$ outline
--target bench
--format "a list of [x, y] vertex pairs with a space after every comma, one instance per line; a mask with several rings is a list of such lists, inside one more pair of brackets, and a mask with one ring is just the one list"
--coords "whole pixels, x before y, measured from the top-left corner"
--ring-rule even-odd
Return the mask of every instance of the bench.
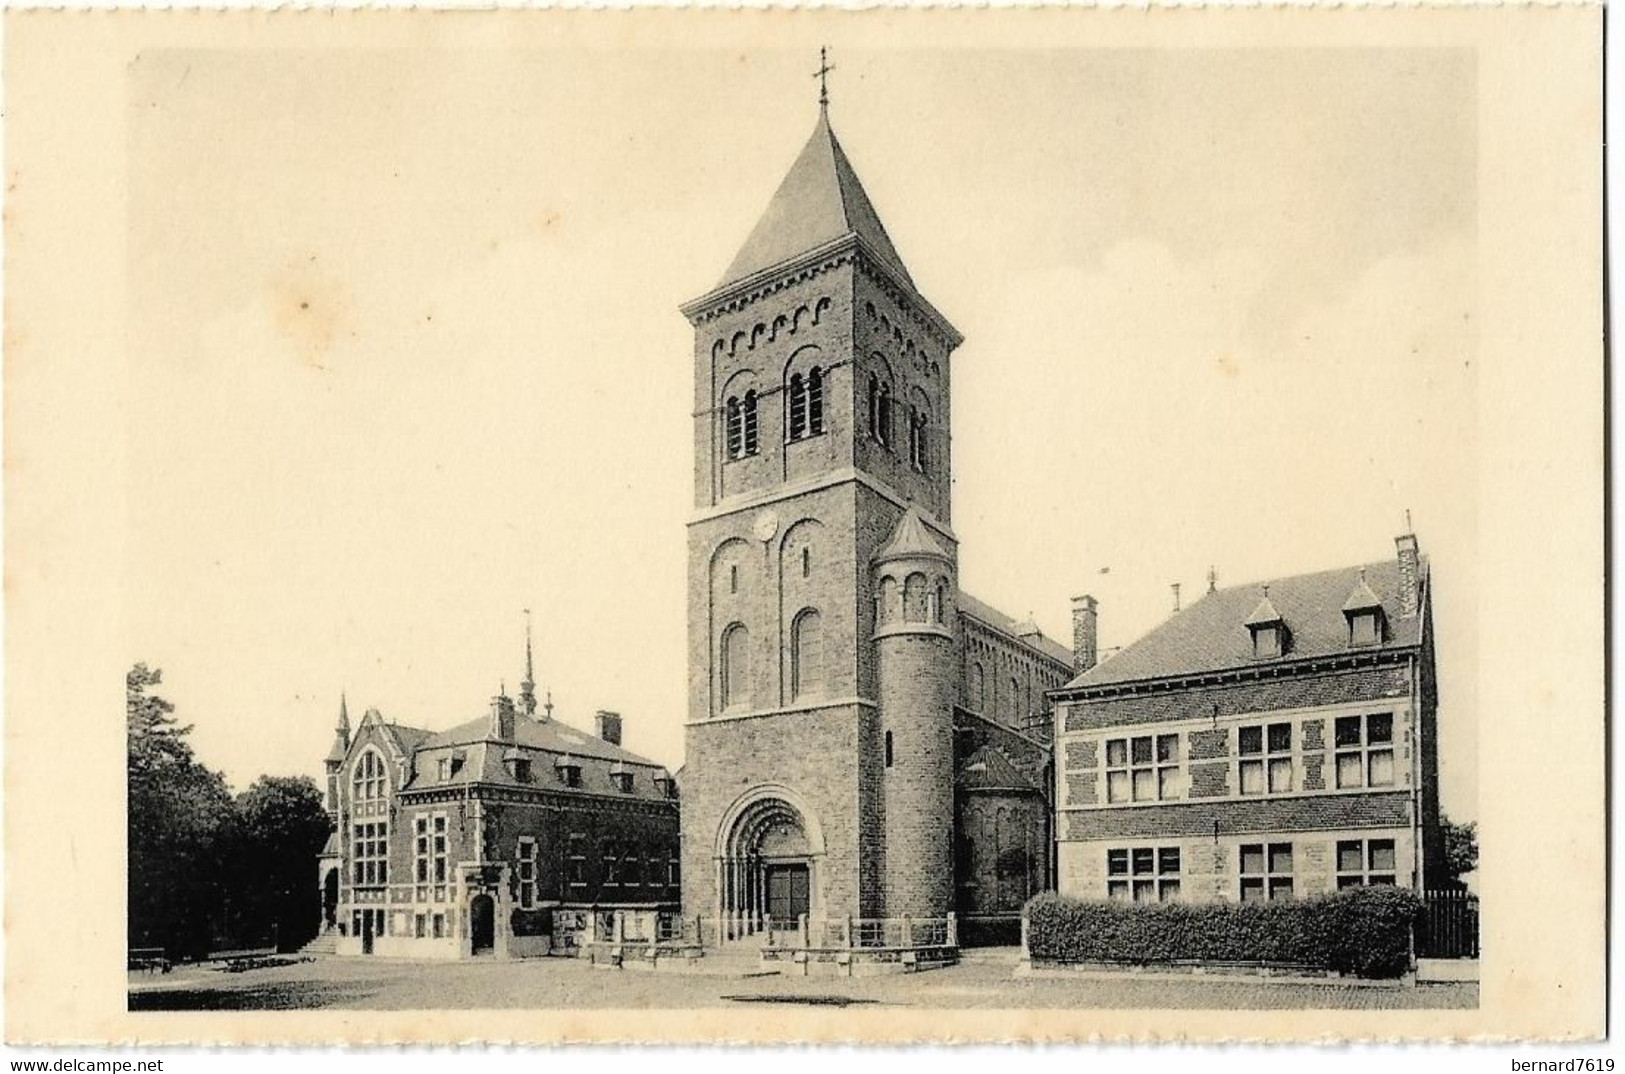
[[170, 973], [172, 966], [163, 947], [159, 947], [129, 948], [128, 957], [128, 970], [133, 971]]

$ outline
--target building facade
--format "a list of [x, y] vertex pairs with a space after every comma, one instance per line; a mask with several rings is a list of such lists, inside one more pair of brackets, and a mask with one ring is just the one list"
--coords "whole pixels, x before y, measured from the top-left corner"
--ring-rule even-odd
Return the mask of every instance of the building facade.
[[328, 809], [336, 829], [319, 862], [325, 929], [336, 952], [433, 958], [534, 956], [571, 948], [598, 916], [677, 909], [680, 880], [677, 789], [666, 769], [621, 747], [621, 716], [598, 712], [596, 736], [554, 720], [549, 703], [539, 709], [528, 673], [518, 700], [496, 696], [487, 714], [438, 733], [389, 721], [370, 709], [352, 732], [344, 705], [326, 763]]
[[[1359, 885], [1442, 886], [1445, 877], [1438, 793], [1437, 710], [1429, 568], [1413, 534], [1405, 534], [1391, 560], [1210, 592], [1150, 633], [1054, 692], [1059, 778], [1059, 891], [1087, 898], [1233, 900], [1303, 897]], [[1078, 599], [1078, 634], [1093, 643], [1095, 602]]]
[[[986, 861], [996, 883], [970, 885], [989, 906], [1018, 900], [1049, 876], [1049, 752], [1044, 694], [1073, 672], [1069, 650], [960, 592], [952, 517], [950, 385], [959, 332], [918, 291], [821, 109], [813, 134], [718, 286], [682, 309], [694, 329], [694, 515], [688, 527], [689, 698], [682, 812], [684, 914], [742, 922], [746, 934], [810, 917], [939, 918], [959, 904], [961, 871]], [[998, 886], [1000, 851], [1012, 869], [1022, 846], [1021, 881]], [[992, 853], [970, 845], [1004, 824]]]

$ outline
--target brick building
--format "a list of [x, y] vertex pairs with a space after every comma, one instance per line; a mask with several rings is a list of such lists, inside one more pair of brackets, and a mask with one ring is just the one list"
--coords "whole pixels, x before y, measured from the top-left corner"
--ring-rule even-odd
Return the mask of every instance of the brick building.
[[809, 140], [717, 287], [682, 308], [694, 329], [695, 512], [688, 529], [689, 700], [683, 803], [684, 914], [742, 922], [747, 933], [809, 917], [940, 917], [956, 907], [1009, 915], [1050, 880], [1051, 764], [1045, 694], [1073, 673], [1068, 649], [959, 591], [951, 498], [950, 359], [962, 336], [918, 291], [830, 126], [825, 108]]
[[537, 706], [527, 647], [527, 674], [517, 702], [506, 696], [493, 697], [489, 713], [440, 732], [390, 722], [372, 708], [352, 733], [344, 705], [326, 764], [328, 809], [336, 828], [318, 863], [327, 940], [340, 954], [373, 954], [434, 958], [535, 956], [570, 945], [596, 914], [676, 909], [679, 901], [678, 795], [670, 772], [621, 746], [622, 719], [615, 713], [599, 712], [595, 736], [553, 719], [551, 703]]
[[[1437, 711], [1429, 568], [1413, 534], [1405, 534], [1391, 560], [1210, 592], [1147, 635], [1055, 692], [1060, 777], [1058, 888], [1067, 895], [1136, 899], [1229, 900], [1305, 896], [1363, 883], [1437, 888], [1444, 880], [1438, 792]], [[1096, 605], [1086, 596], [1075, 603], [1078, 631], [1093, 650]]]

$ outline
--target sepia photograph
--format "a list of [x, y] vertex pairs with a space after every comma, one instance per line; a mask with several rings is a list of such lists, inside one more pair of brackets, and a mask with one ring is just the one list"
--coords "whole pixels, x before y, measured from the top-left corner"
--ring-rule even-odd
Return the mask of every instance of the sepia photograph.
[[[1340, 1036], [1395, 1038], [1485, 1014], [1496, 973], [1514, 972], [1521, 910], [1482, 878], [1525, 868], [1488, 818], [1512, 787], [1485, 758], [1497, 724], [1530, 719], [1485, 680], [1506, 659], [1489, 606], [1525, 607], [1539, 576], [1509, 577], [1495, 474], [1509, 431], [1485, 418], [1503, 395], [1499, 186], [1486, 186], [1487, 109], [1508, 92], [1479, 48], [1457, 32], [1241, 35], [1092, 39], [1088, 22], [1045, 35], [930, 37], [861, 13], [705, 46], [667, 40], [676, 13], [563, 14], [513, 42], [469, 12], [450, 44], [385, 33], [326, 48], [266, 16], [273, 45], [160, 34], [108, 65], [122, 230], [106, 247], [119, 275], [116, 393], [117, 654], [126, 683], [125, 773], [114, 813], [120, 909], [96, 929], [123, 961], [118, 1025], [172, 1039], [160, 1018], [276, 1011], [268, 1040], [357, 1039], [293, 1028], [306, 1012], [736, 1012], [741, 1039], [870, 1038], [857, 1019], [952, 1011], [1137, 1013], [1243, 1012]], [[28, 419], [7, 429], [7, 478], [28, 459]], [[1601, 857], [1570, 878], [1600, 907], [1604, 891]], [[1601, 742], [1601, 695], [1572, 724]], [[1556, 841], [1602, 837], [1580, 810]], [[12, 52], [49, 39], [39, 25], [10, 34]], [[1043, 1039], [1007, 1018], [994, 1037]], [[7, 223], [27, 243], [27, 199]]]

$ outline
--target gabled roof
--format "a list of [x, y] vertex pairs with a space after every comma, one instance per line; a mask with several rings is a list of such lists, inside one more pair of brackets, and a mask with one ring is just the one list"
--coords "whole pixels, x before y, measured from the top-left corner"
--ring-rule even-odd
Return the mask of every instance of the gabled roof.
[[[516, 714], [514, 742], [504, 742], [503, 747], [515, 745], [536, 751], [629, 762], [652, 767], [662, 767], [656, 762], [554, 719], [539, 721]], [[495, 742], [490, 733], [490, 716], [481, 716], [441, 732], [429, 735], [418, 745], [421, 750]], [[500, 758], [502, 750], [493, 753]]]
[[1359, 580], [1340, 610], [1346, 613], [1350, 613], [1374, 609], [1381, 609], [1381, 601], [1368, 586], [1363, 570]]
[[1021, 771], [999, 750], [985, 745], [974, 752], [961, 767], [956, 776], [956, 784], [962, 790], [1014, 790], [1036, 792], [1040, 789], [1026, 774]]
[[912, 286], [912, 281], [864, 189], [831, 128], [826, 110], [821, 109], [814, 131], [718, 285], [722, 287], [788, 261], [835, 240], [854, 234], [880, 259]]
[[997, 630], [1028, 645], [1053, 660], [1071, 667], [1073, 656], [1071, 649], [1041, 633], [1024, 633], [1030, 625], [1020, 622], [960, 589], [958, 596], [958, 609]]
[[905, 512], [897, 524], [889, 541], [875, 556], [876, 562], [905, 557], [926, 556], [952, 561], [949, 553], [925, 525], [917, 510], [911, 506]]
[[[1257, 665], [1247, 625], [1258, 622], [1260, 583], [1224, 588], [1208, 594], [1110, 658], [1069, 682], [1068, 687], [1083, 687], [1226, 670]], [[1348, 622], [1341, 609], [1365, 571], [1365, 583], [1385, 613], [1390, 632], [1377, 649], [1403, 648], [1420, 643], [1422, 613], [1401, 619], [1399, 608], [1400, 577], [1397, 563], [1393, 560], [1271, 580], [1265, 614], [1272, 612], [1283, 621], [1293, 637], [1287, 660], [1342, 654], [1350, 651]], [[1426, 591], [1428, 564], [1423, 556], [1421, 584]]]
[[1250, 626], [1268, 625], [1284, 621], [1282, 617], [1269, 597], [1267, 585], [1261, 600], [1245, 621], [1245, 625]]

